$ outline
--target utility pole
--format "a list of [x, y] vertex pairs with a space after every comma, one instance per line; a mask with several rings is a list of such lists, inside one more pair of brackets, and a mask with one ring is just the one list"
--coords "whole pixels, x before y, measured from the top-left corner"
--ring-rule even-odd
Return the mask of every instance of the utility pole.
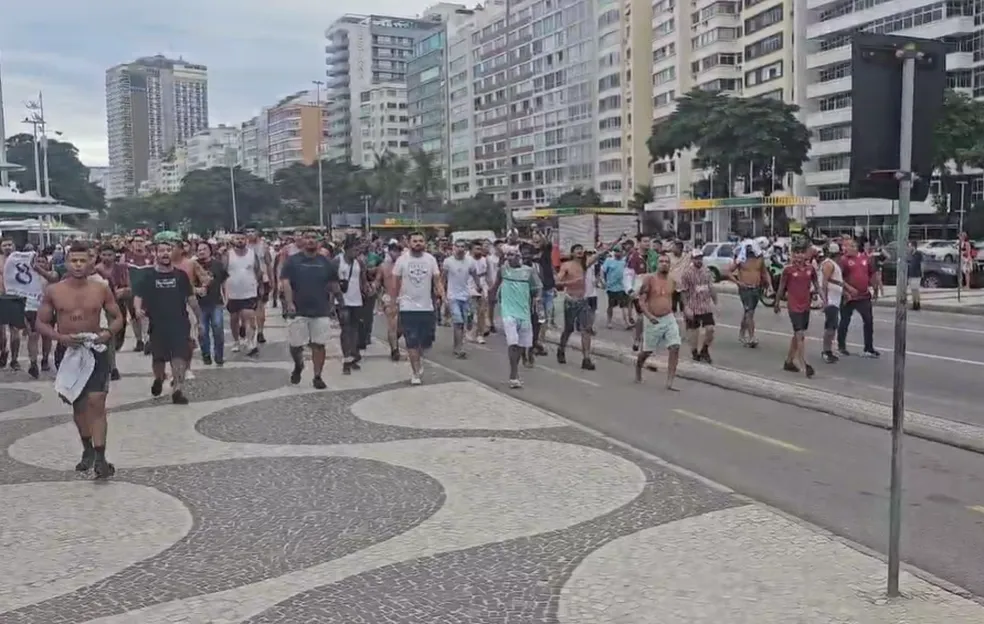
[[323, 111], [321, 95], [322, 87], [325, 83], [320, 80], [313, 80], [312, 82], [316, 87], [317, 91], [316, 100], [319, 115], [318, 140], [317, 146], [318, 198], [319, 224], [323, 229], [325, 225], [324, 197], [323, 180], [323, 160], [324, 126]]
[[0, 67], [0, 187], [4, 188], [8, 188], [9, 184], [9, 178], [6, 145], [6, 135], [4, 111], [2, 81], [2, 67]]
[[[513, 165], [512, 164], [512, 130], [511, 126], [513, 117], [512, 112], [512, 102], [510, 102], [509, 91], [514, 86], [507, 83], [506, 92], [507, 97], [506, 124], [506, 181], [506, 198], [505, 207], [506, 213], [505, 217], [507, 232], [513, 228], [513, 218], [511, 205], [511, 190]], [[505, 0], [505, 15], [504, 28], [507, 45], [510, 32], [511, 14], [511, 0]]]
[[369, 207], [370, 201], [373, 196], [366, 194], [362, 196], [364, 212], [364, 231], [366, 236], [368, 237], [370, 230], [370, 224]]
[[34, 113], [24, 119], [22, 123], [32, 126], [33, 146], [33, 166], [35, 181], [35, 191], [42, 196], [41, 170], [39, 148], [39, 127], [41, 123]]
[[957, 249], [958, 266], [957, 283], [957, 299], [960, 303], [962, 296], [963, 274], [963, 265], [962, 242], [959, 238], [963, 231], [963, 227], [965, 210], [965, 193], [968, 182], [964, 180], [956, 182], [960, 187], [960, 198], [959, 211]]

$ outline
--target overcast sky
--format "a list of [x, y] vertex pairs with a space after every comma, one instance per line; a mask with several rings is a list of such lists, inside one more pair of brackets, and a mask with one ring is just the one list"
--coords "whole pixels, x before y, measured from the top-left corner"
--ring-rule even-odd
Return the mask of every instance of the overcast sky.
[[0, 0], [0, 55], [7, 136], [30, 129], [21, 123], [26, 115], [25, 104], [42, 90], [49, 128], [60, 132], [79, 148], [83, 162], [91, 166], [106, 165], [105, 72], [110, 66], [157, 53], [209, 66], [210, 124], [237, 124], [255, 115], [261, 106], [272, 104], [283, 96], [311, 86], [311, 81], [324, 77], [324, 29], [345, 11], [413, 17], [437, 0], [168, 0], [31, 0], [5, 10], [8, 0]]

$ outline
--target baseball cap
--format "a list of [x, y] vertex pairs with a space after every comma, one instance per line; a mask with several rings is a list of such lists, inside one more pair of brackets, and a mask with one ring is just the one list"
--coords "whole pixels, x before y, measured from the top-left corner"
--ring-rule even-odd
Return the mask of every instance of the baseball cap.
[[702, 249], [693, 249], [691, 252], [691, 257], [694, 258], [702, 258], [703, 254]]
[[833, 254], [840, 252], [840, 245], [835, 242], [830, 242], [827, 246], [827, 252]]

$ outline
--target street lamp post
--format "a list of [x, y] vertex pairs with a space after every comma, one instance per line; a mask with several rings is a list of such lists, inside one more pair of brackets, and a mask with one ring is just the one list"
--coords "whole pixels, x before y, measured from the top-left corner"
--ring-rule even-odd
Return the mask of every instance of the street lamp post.
[[962, 243], [960, 239], [960, 235], [963, 231], [963, 227], [965, 208], [965, 193], [968, 182], [966, 180], [956, 182], [960, 187], [960, 200], [959, 209], [957, 254], [958, 262], [957, 289], [957, 301], [961, 302], [962, 295], [963, 273], [963, 264]]
[[362, 196], [364, 211], [364, 228], [366, 236], [368, 237], [370, 230], [369, 203], [373, 196], [366, 194]]
[[25, 103], [30, 115], [24, 121], [33, 126], [36, 191], [44, 197], [50, 197], [50, 181], [48, 161], [47, 128], [47, 121], [44, 115], [43, 94], [39, 92], [37, 100]]
[[318, 196], [319, 224], [323, 229], [325, 225], [324, 196], [323, 181], [323, 144], [324, 134], [323, 129], [324, 125], [321, 92], [324, 82], [320, 80], [311, 81], [317, 88], [316, 104], [318, 108], [319, 117], [318, 138], [317, 146]]

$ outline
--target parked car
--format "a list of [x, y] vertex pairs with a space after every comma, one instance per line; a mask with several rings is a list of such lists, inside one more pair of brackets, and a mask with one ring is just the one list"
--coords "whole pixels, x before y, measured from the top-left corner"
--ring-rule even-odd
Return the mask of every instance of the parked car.
[[[948, 262], [936, 259], [924, 253], [924, 257], [922, 265], [922, 286], [926, 288], [957, 288], [958, 263], [954, 261]], [[882, 270], [882, 277], [884, 285], [894, 285], [896, 281], [897, 268], [896, 255], [896, 250], [892, 248], [886, 248], [883, 252], [886, 257]], [[971, 288], [979, 288], [984, 287], [984, 272], [978, 270], [971, 273]]]
[[737, 245], [730, 242], [713, 242], [705, 244], [702, 249], [704, 257], [704, 265], [708, 267], [714, 277], [715, 281], [719, 281], [726, 277], [728, 270], [734, 259]]
[[919, 244], [917, 248], [923, 252], [924, 256], [945, 262], [956, 262], [958, 255], [958, 243], [954, 240], [928, 240]]

